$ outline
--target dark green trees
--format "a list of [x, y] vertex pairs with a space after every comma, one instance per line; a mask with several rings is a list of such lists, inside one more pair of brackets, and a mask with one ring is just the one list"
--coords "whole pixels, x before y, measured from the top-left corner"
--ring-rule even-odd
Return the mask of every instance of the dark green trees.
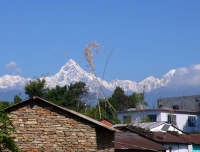
[[43, 79], [37, 78], [33, 79], [35, 80], [30, 80], [27, 84], [26, 82], [25, 89], [25, 93], [30, 97], [37, 96], [43, 98], [45, 96], [46, 90], [46, 81], [44, 77]]
[[9, 150], [14, 152], [18, 152], [19, 150], [16, 144], [11, 135], [11, 133], [15, 132], [15, 130], [10, 120], [9, 119], [8, 114], [1, 111], [0, 114], [0, 152], [3, 151], [5, 151]]
[[111, 95], [113, 96], [108, 99], [109, 101], [113, 106], [116, 110], [116, 111], [120, 111], [130, 108], [134, 108], [138, 105], [136, 104], [141, 104], [145, 106], [148, 106], [148, 103], [144, 101], [144, 94], [142, 93], [137, 93], [135, 92], [128, 96], [129, 95], [125, 95], [124, 91], [120, 87], [116, 87], [116, 89], [115, 89], [113, 94]]
[[23, 100], [20, 98], [20, 93], [19, 95], [15, 95], [14, 99], [14, 103], [19, 103]]
[[66, 107], [74, 110], [79, 111], [84, 109], [85, 100], [87, 100], [87, 96], [89, 95], [89, 90], [84, 82], [77, 82], [73, 84], [71, 84], [68, 86], [62, 86], [64, 87], [56, 86], [55, 88], [51, 89], [47, 89], [47, 90], [46, 94], [44, 98], [47, 100], [52, 102], [60, 106]]
[[64, 85], [66, 86], [58, 86], [58, 85], [54, 88], [49, 88], [46, 86], [46, 82], [45, 78], [41, 79], [37, 78], [35, 80], [31, 81], [25, 85], [25, 93], [30, 97], [37, 96], [52, 102], [60, 106], [69, 108], [74, 110], [79, 111], [84, 109], [84, 102], [89, 94], [89, 90], [85, 83], [83, 82], [76, 82], [73, 84], [68, 85], [70, 86]]

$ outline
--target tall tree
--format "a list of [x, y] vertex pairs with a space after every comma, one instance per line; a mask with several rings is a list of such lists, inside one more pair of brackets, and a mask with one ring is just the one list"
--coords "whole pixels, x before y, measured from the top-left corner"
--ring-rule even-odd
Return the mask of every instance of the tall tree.
[[145, 107], [149, 105], [148, 104], [144, 99], [144, 94], [142, 93], [137, 93], [136, 92], [132, 93], [129, 97], [128, 95], [129, 99], [129, 107], [127, 108], [134, 108], [139, 104], [140, 104]]
[[125, 95], [124, 90], [120, 87], [119, 86], [114, 90], [114, 94], [113, 92], [111, 99], [110, 97], [109, 100], [111, 103], [112, 104], [114, 100], [116, 102], [114, 106], [117, 106], [114, 108], [118, 111], [122, 111], [121, 110], [127, 109], [128, 105], [129, 107], [128, 103], [129, 105], [128, 97], [129, 96]]
[[17, 95], [15, 95], [14, 99], [14, 103], [20, 103], [22, 100], [20, 97], [21, 94]]
[[45, 99], [51, 101], [56, 104], [60, 106], [66, 107], [74, 110], [79, 111], [82, 109], [84, 109], [84, 105], [86, 100], [89, 95], [89, 90], [85, 83], [83, 82], [77, 82], [73, 84], [71, 84], [68, 86], [62, 86], [64, 87], [56, 86], [55, 88], [51, 89], [48, 88], [46, 92]]
[[37, 96], [42, 98], [44, 97], [46, 93], [46, 88], [47, 90], [46, 86], [46, 82], [45, 78], [41, 79], [36, 77], [34, 80], [30, 80], [27, 84], [26, 82], [25, 89], [25, 93], [30, 97]]

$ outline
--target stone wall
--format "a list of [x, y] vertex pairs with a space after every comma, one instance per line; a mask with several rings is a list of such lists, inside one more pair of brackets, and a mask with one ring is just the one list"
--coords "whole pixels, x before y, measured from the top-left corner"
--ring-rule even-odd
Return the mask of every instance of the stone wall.
[[12, 122], [16, 129], [16, 133], [13, 135], [17, 144], [22, 151], [32, 151], [36, 152], [40, 151], [57, 152], [55, 151], [61, 152], [65, 151], [69, 152], [82, 151], [99, 151], [97, 150], [106, 151], [114, 151], [113, 147], [114, 147], [113, 143], [114, 137], [114, 132], [108, 130], [102, 127], [99, 127], [92, 123], [79, 117], [65, 111], [57, 107], [51, 105], [44, 102], [39, 103], [33, 100], [32, 102], [28, 104], [24, 103], [19, 106], [14, 107], [10, 110], [10, 114]]

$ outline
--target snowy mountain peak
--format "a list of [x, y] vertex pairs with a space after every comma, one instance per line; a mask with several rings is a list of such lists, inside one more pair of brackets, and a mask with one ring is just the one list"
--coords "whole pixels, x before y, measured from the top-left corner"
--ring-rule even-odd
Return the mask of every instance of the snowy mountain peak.
[[[48, 77], [46, 77], [46, 79], [48, 86], [52, 88], [56, 86], [57, 85], [61, 86], [68, 85], [71, 83], [74, 83], [80, 81], [85, 82], [88, 87], [89, 87], [91, 91], [95, 90], [96, 78], [90, 73], [85, 72], [74, 60], [70, 59], [65, 65], [61, 67], [61, 68], [55, 75]], [[109, 82], [103, 81], [99, 78], [98, 77], [99, 82], [103, 84], [102, 88], [103, 88], [107, 91], [113, 91], [116, 87], [117, 86], [121, 87], [125, 92], [141, 92], [145, 85], [145, 92], [149, 92], [155, 89], [159, 88], [163, 86], [167, 86], [170, 82], [175, 72], [175, 68], [171, 70], [161, 79], [156, 78], [152, 76], [148, 77], [142, 81], [138, 83], [135, 82], [130, 80], [116, 80]], [[28, 79], [26, 79], [20, 76], [14, 76], [6, 75], [1, 78], [0, 79], [0, 89], [4, 89], [11, 88], [11, 89], [15, 88], [15, 89], [20, 86], [23, 88]]]
[[69, 59], [69, 61], [64, 65], [67, 66], [74, 66], [78, 64], [72, 59]]
[[176, 71], [177, 70], [174, 69], [170, 70], [166, 75], [165, 73], [164, 77], [173, 77]]

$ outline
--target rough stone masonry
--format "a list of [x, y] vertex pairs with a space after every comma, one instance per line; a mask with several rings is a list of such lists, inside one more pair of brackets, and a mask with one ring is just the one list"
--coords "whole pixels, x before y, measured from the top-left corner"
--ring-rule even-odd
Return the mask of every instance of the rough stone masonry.
[[13, 136], [19, 147], [21, 151], [44, 152], [42, 151], [55, 152], [60, 152], [91, 151], [114, 151], [114, 146], [112, 141], [114, 140], [114, 132], [102, 127], [96, 125], [90, 122], [72, 114], [66, 112], [66, 111], [45, 103], [32, 100], [34, 101], [27, 103], [16, 106], [10, 109], [10, 118], [12, 122], [15, 127], [16, 132]]

